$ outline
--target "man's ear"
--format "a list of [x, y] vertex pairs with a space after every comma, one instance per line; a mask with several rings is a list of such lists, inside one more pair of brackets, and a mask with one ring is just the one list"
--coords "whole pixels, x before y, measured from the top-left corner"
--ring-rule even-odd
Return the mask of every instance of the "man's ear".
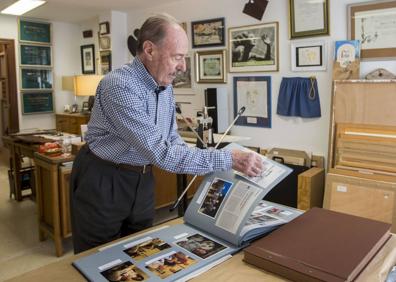
[[152, 60], [153, 55], [154, 51], [154, 45], [151, 41], [147, 40], [143, 43], [143, 53], [146, 55], [147, 59]]

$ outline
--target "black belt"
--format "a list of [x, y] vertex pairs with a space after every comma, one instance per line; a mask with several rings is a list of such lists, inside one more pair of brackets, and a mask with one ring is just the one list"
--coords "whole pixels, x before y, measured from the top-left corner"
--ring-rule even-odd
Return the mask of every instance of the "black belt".
[[136, 166], [122, 163], [118, 164], [101, 158], [96, 155], [90, 150], [88, 146], [86, 146], [89, 153], [96, 159], [102, 162], [115, 167], [119, 169], [122, 169], [132, 171], [143, 174], [148, 173], [152, 170], [152, 165], [150, 165]]

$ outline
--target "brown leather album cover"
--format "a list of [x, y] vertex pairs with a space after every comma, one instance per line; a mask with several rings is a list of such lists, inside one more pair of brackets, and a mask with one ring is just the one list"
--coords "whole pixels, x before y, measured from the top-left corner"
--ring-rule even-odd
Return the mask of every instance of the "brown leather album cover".
[[256, 241], [244, 250], [244, 261], [257, 266], [265, 270], [278, 274], [294, 281], [353, 281], [386, 242], [390, 237], [390, 224], [319, 208], [313, 208], [266, 236]]

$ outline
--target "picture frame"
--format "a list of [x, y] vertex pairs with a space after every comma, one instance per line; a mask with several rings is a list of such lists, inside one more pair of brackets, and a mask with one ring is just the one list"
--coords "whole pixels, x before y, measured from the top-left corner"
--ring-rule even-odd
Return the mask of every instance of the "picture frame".
[[94, 44], [90, 44], [86, 45], [83, 45], [80, 47], [81, 51], [82, 74], [95, 74], [95, 48]]
[[353, 40], [360, 40], [361, 44], [361, 60], [387, 59], [396, 57], [396, 35], [395, 37], [396, 23], [394, 20], [396, 11], [396, 1], [376, 1], [372, 2], [367, 2], [347, 5], [348, 15], [348, 39]]
[[291, 67], [292, 71], [325, 71], [327, 68], [327, 45], [325, 40], [320, 40], [316, 41], [307, 41], [291, 42]]
[[101, 73], [103, 76], [112, 70], [112, 60], [111, 51], [109, 50], [105, 51], [101, 51], [100, 54], [100, 63], [101, 69], [100, 67]]
[[175, 78], [172, 83], [173, 87], [174, 94], [187, 95], [195, 94], [194, 93], [192, 86], [192, 72], [193, 70], [191, 57], [186, 55], [185, 59], [186, 65], [186, 71], [182, 73], [177, 73]]
[[19, 41], [25, 43], [33, 43], [46, 45], [50, 45], [52, 39], [51, 30], [51, 23], [45, 22], [27, 20], [23, 19], [19, 19], [18, 23], [19, 37]]
[[22, 106], [22, 115], [37, 114], [50, 113], [54, 112], [54, 104], [52, 91], [50, 92], [31, 92], [21, 93], [22, 97], [21, 96]]
[[21, 89], [22, 91], [29, 90], [36, 90], [34, 91], [43, 90], [48, 90], [53, 89], [53, 80], [52, 71], [51, 69], [35, 68], [21, 68]]
[[51, 51], [51, 46], [37, 45], [20, 44], [20, 65], [23, 66], [38, 66], [51, 67], [52, 65], [51, 57], [52, 49]]
[[254, 72], [279, 71], [279, 33], [278, 22], [270, 22], [261, 24], [229, 28], [228, 32], [229, 46], [229, 72]]
[[195, 53], [196, 79], [196, 83], [226, 83], [227, 79], [226, 68], [226, 50], [222, 49], [223, 50], [199, 51]]
[[105, 35], [110, 34], [110, 25], [108, 21], [104, 22], [99, 23], [99, 34], [101, 35]]
[[246, 108], [243, 116], [242, 116], [236, 121], [235, 125], [258, 127], [267, 128], [271, 128], [271, 76], [245, 76], [243, 77], [234, 77], [233, 80], [234, 102], [234, 117], [236, 117], [239, 110], [243, 106]]
[[217, 18], [198, 21], [191, 21], [192, 48], [212, 47], [217, 46], [225, 46], [225, 17], [221, 18]]
[[290, 39], [319, 36], [329, 35], [329, 0], [314, 1], [310, 0], [289, 0], [289, 33]]
[[109, 36], [101, 36], [103, 37], [99, 37], [99, 46], [100, 50], [106, 50], [111, 49], [111, 40]]

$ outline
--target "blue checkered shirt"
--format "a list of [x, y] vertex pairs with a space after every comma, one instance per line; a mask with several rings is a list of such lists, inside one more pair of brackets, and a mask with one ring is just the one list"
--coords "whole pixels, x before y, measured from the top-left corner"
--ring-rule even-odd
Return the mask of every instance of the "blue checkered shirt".
[[177, 127], [175, 115], [175, 104], [172, 86], [168, 85], [158, 96], [155, 92], [158, 88], [157, 84], [139, 59], [135, 58], [133, 62], [111, 72], [103, 78], [97, 89], [94, 105], [86, 134], [86, 140], [91, 151], [100, 158], [119, 164], [141, 165], [152, 164], [168, 171], [176, 173], [205, 174], [217, 170], [229, 170], [232, 166], [232, 160], [231, 153], [226, 150], [205, 150], [188, 147], [177, 132]]

